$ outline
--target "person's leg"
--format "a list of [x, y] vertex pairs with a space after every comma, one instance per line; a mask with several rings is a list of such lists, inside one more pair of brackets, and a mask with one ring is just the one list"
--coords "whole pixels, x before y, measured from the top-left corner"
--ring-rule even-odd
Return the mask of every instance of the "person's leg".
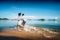
[[26, 30], [25, 26], [25, 22], [24, 21], [22, 22], [23, 28], [24, 32]]
[[21, 25], [19, 25], [18, 29], [19, 27], [19, 31], [22, 31], [24, 27]]
[[20, 25], [18, 25], [17, 28], [18, 31], [22, 31], [20, 27]]
[[16, 29], [18, 30], [19, 25], [17, 25]]

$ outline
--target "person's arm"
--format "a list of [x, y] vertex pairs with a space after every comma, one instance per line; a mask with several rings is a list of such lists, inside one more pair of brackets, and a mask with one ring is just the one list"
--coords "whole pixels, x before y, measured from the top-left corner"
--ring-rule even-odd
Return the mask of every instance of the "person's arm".
[[19, 21], [20, 20], [19, 15], [17, 19]]

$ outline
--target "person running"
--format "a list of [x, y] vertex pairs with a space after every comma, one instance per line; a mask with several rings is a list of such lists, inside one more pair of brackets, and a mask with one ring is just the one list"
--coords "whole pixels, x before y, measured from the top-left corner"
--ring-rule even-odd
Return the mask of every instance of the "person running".
[[24, 28], [23, 27], [24, 31], [28, 31], [27, 27], [26, 26], [26, 16], [25, 18], [24, 14], [22, 14], [22, 20], [23, 20], [22, 24]]
[[26, 22], [24, 15], [23, 13], [22, 15], [22, 21], [23, 19], [22, 25], [25, 26]]
[[18, 20], [17, 29], [20, 31], [24, 30], [23, 29], [22, 22], [23, 22], [21, 14], [22, 13], [18, 13]]

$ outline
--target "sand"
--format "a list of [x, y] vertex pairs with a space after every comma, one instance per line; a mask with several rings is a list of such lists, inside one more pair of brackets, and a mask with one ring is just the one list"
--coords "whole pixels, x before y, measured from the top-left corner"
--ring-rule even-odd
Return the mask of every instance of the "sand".
[[30, 31], [19, 31], [16, 29], [8, 29], [0, 32], [0, 40], [60, 40], [59, 36], [60, 38], [60, 33], [55, 32], [48, 30], [50, 29], [42, 28], [38, 28], [40, 29], [36, 28], [39, 30], [34, 30], [30, 29]]

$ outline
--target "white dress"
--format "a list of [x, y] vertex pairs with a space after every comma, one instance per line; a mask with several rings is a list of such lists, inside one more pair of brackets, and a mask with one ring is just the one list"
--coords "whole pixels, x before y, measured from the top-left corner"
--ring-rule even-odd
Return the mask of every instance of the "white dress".
[[18, 16], [18, 21], [19, 19], [18, 24], [18, 25], [22, 25], [23, 20], [22, 22], [22, 16]]

